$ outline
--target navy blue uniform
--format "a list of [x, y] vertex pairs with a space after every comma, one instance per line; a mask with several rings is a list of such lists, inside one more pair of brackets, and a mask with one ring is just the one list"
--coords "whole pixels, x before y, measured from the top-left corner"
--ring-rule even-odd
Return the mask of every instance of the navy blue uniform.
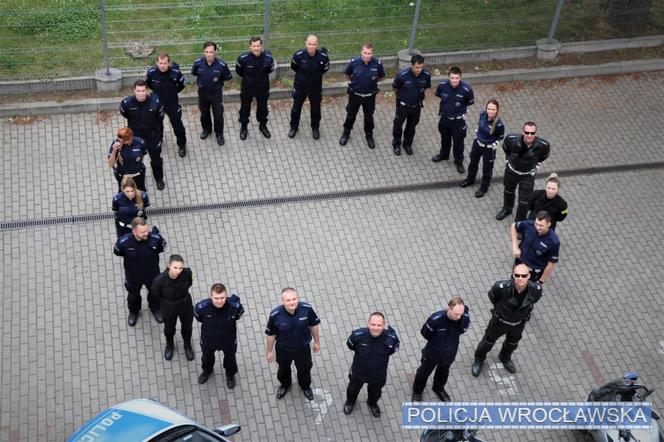
[[175, 333], [177, 320], [180, 319], [182, 339], [186, 343], [190, 343], [192, 334], [193, 312], [193, 303], [189, 290], [193, 283], [193, 275], [190, 268], [184, 268], [175, 280], [169, 276], [168, 269], [163, 272], [154, 279], [152, 286], [152, 293], [161, 306], [161, 310], [164, 321], [164, 334], [167, 341], [172, 343]]
[[396, 332], [393, 328], [388, 326], [378, 337], [373, 337], [367, 327], [354, 330], [347, 340], [347, 347], [354, 352], [353, 362], [349, 371], [349, 382], [346, 403], [354, 404], [364, 383], [368, 383], [368, 397], [367, 404], [376, 405], [381, 396], [381, 391], [386, 382], [389, 357], [399, 350], [400, 343]]
[[375, 108], [375, 98], [379, 91], [378, 86], [378, 81], [385, 77], [385, 72], [382, 63], [379, 59], [374, 57], [366, 64], [363, 62], [361, 56], [351, 59], [344, 72], [351, 79], [348, 90], [349, 100], [346, 107], [347, 115], [344, 125], [344, 133], [350, 133], [353, 127], [359, 108], [362, 107], [364, 116], [364, 133], [368, 135], [373, 135], [374, 123], [373, 115]]
[[241, 107], [239, 113], [239, 122], [244, 126], [248, 125], [250, 118], [251, 103], [256, 97], [257, 106], [256, 117], [261, 125], [266, 125], [268, 120], [268, 110], [267, 103], [269, 95], [270, 84], [269, 75], [275, 69], [275, 62], [270, 52], [265, 50], [257, 57], [250, 52], [245, 52], [238, 57], [235, 68], [238, 75], [242, 77], [240, 99], [241, 97]]
[[179, 93], [186, 87], [186, 80], [177, 63], [173, 63], [165, 72], [161, 72], [157, 66], [148, 69], [146, 76], [146, 81], [147, 85], [153, 92], [157, 94], [164, 107], [166, 115], [168, 116], [176, 138], [178, 146], [182, 147], [186, 146], [186, 132], [182, 120], [182, 109], [179, 103]]
[[448, 379], [450, 366], [454, 362], [458, 349], [460, 337], [470, 326], [469, 306], [464, 306], [464, 312], [460, 319], [456, 321], [452, 320], [448, 317], [447, 310], [443, 310], [436, 312], [429, 317], [421, 329], [422, 336], [428, 341], [422, 352], [421, 364], [417, 371], [413, 385], [413, 392], [419, 394], [423, 392], [430, 374], [435, 370], [432, 389], [436, 392], [442, 392]]
[[238, 371], [236, 359], [237, 345], [237, 332], [236, 323], [245, 312], [238, 295], [230, 295], [222, 308], [215, 307], [210, 298], [198, 301], [194, 310], [195, 318], [202, 324], [201, 331], [202, 369], [204, 373], [212, 373], [215, 362], [215, 352], [221, 350], [224, 354], [223, 365], [227, 378], [232, 378]]
[[200, 119], [203, 130], [209, 133], [212, 132], [213, 123], [210, 113], [211, 107], [214, 120], [214, 132], [218, 135], [223, 135], [223, 130], [224, 126], [223, 115], [224, 110], [223, 103], [223, 83], [232, 79], [232, 75], [226, 62], [216, 56], [212, 64], [208, 64], [205, 57], [201, 57], [195, 61], [192, 67], [191, 74], [197, 77], [198, 95], [198, 106], [200, 113]]
[[568, 216], [568, 204], [561, 196], [557, 194], [551, 200], [547, 197], [545, 189], [540, 189], [532, 192], [529, 198], [528, 207], [529, 213], [528, 218], [534, 220], [538, 212], [543, 210], [549, 213], [552, 219], [550, 228], [554, 230], [558, 221], [562, 221]]
[[131, 200], [122, 192], [117, 193], [112, 200], [112, 210], [115, 214], [115, 225], [118, 238], [128, 233], [131, 233], [131, 221], [138, 216], [147, 219], [146, 209], [150, 206], [149, 198], [147, 193], [139, 190], [141, 192], [142, 202], [142, 207], [138, 208], [137, 198]]
[[518, 346], [526, 323], [529, 319], [534, 306], [542, 296], [542, 285], [529, 280], [527, 286], [522, 293], [518, 293], [514, 284], [513, 280], [503, 280], [495, 283], [488, 293], [489, 299], [493, 305], [492, 316], [484, 335], [475, 352], [475, 360], [483, 363], [488, 352], [492, 349], [496, 342], [501, 336], [507, 335], [499, 355], [501, 361], [511, 360], [511, 356]]
[[290, 128], [298, 129], [299, 125], [302, 107], [308, 96], [310, 102], [311, 124], [311, 128], [319, 128], [321, 117], [322, 85], [322, 81], [323, 75], [330, 69], [330, 62], [327, 52], [317, 49], [314, 56], [309, 55], [305, 47], [294, 54], [291, 60], [291, 68], [295, 73], [294, 85], [292, 95], [294, 101], [291, 111]]
[[557, 263], [559, 259], [559, 254], [560, 242], [558, 236], [555, 231], [551, 229], [544, 235], [538, 235], [533, 220], [524, 220], [515, 223], [515, 230], [523, 235], [520, 244], [521, 256], [516, 260], [516, 264], [523, 263], [529, 267], [531, 272], [531, 279], [538, 280], [547, 264], [550, 262]]
[[269, 336], [276, 336], [276, 344], [275, 348], [278, 367], [277, 379], [284, 388], [288, 389], [292, 383], [291, 372], [291, 363], [296, 363], [298, 383], [303, 390], [309, 389], [311, 382], [310, 372], [313, 365], [310, 346], [312, 336], [309, 328], [320, 324], [320, 320], [310, 304], [304, 302], [300, 302], [292, 315], [282, 305], [271, 311], [265, 332]]
[[467, 126], [465, 114], [468, 106], [474, 105], [474, 93], [470, 85], [462, 80], [456, 88], [452, 87], [449, 79], [441, 82], [436, 89], [435, 95], [441, 99], [439, 111], [440, 118], [438, 126], [441, 137], [441, 143], [440, 156], [444, 159], [449, 158], [450, 149], [453, 149], [453, 156], [455, 164], [462, 164], [464, 157], [464, 140], [467, 130]]
[[487, 112], [483, 110], [480, 114], [476, 136], [471, 149], [470, 155], [470, 159], [466, 181], [470, 184], [474, 183], [477, 174], [480, 159], [483, 160], [482, 178], [480, 191], [486, 193], [490, 185], [496, 154], [496, 149], [499, 145], [499, 141], [503, 140], [505, 129], [503, 122], [499, 119], [495, 123], [495, 129], [492, 127], [495, 120], [489, 120]]
[[[127, 175], [132, 176], [139, 190], [147, 191], [145, 183], [145, 166], [143, 162], [143, 158], [147, 153], [147, 148], [143, 139], [139, 137], [134, 136], [131, 144], [123, 144], [120, 149], [119, 153], [116, 157], [116, 161], [113, 167], [113, 172], [118, 184], [118, 192], [122, 192], [120, 186], [123, 177]], [[107, 158], [110, 158], [113, 148], [113, 144], [119, 140], [115, 139], [111, 143]]]
[[540, 163], [548, 158], [550, 151], [550, 144], [545, 140], [536, 136], [531, 148], [524, 143], [522, 135], [518, 134], [509, 134], [503, 143], [503, 149], [506, 155], [507, 162], [504, 175], [504, 197], [503, 210], [508, 213], [512, 211], [514, 204], [516, 187], [519, 186], [519, 195], [517, 211], [515, 221], [525, 220], [527, 216], [529, 198], [534, 188], [534, 178]]
[[127, 234], [118, 239], [113, 250], [115, 255], [123, 257], [123, 261], [125, 273], [125, 287], [128, 291], [127, 302], [130, 313], [137, 314], [141, 308], [142, 299], [140, 293], [141, 288], [144, 284], [148, 290], [148, 302], [151, 312], [160, 311], [159, 300], [153, 296], [151, 288], [154, 278], [160, 274], [159, 263], [159, 254], [166, 249], [166, 241], [160, 234], [158, 228], [154, 227], [146, 240], [142, 241], [137, 240], [132, 233]]
[[[393, 82], [392, 86], [396, 93], [396, 112], [393, 124], [393, 138], [392, 145], [396, 153], [402, 142], [402, 134], [403, 132], [403, 146], [407, 154], [412, 154], [411, 148], [415, 134], [416, 126], [419, 123], [421, 110], [425, 96], [425, 90], [431, 87], [431, 77], [429, 71], [423, 70], [417, 77], [413, 72], [411, 67], [398, 72]], [[404, 121], [406, 122], [405, 131], [402, 132]]]
[[139, 102], [133, 95], [125, 97], [120, 104], [120, 112], [127, 120], [127, 126], [132, 129], [134, 135], [142, 138], [145, 142], [151, 161], [151, 166], [155, 180], [158, 182], [163, 181], [163, 169], [162, 148], [164, 108], [161, 102], [156, 94], [149, 94], [143, 102]]

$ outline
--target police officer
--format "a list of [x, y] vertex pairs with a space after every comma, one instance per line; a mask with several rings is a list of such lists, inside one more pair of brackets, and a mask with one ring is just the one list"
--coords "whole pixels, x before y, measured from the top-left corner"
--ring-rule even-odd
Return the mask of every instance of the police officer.
[[125, 273], [125, 287], [128, 292], [127, 300], [129, 313], [127, 322], [129, 326], [135, 326], [142, 301], [140, 290], [144, 284], [148, 290], [148, 300], [149, 308], [158, 324], [163, 322], [159, 300], [154, 297], [151, 289], [154, 278], [160, 274], [159, 263], [159, 254], [166, 249], [166, 240], [160, 235], [159, 230], [154, 226], [151, 231], [149, 226], [143, 218], [137, 217], [131, 221], [132, 232], [123, 236], [117, 240], [114, 249], [114, 254], [123, 257], [123, 261]]
[[354, 330], [347, 340], [347, 347], [354, 352], [353, 362], [349, 371], [349, 382], [346, 399], [343, 408], [344, 414], [349, 415], [352, 411], [360, 391], [364, 383], [368, 384], [368, 396], [367, 403], [373, 416], [377, 418], [381, 416], [381, 411], [377, 403], [381, 396], [381, 391], [386, 382], [388, 365], [390, 356], [399, 350], [399, 340], [395, 330], [391, 327], [386, 325], [386, 320], [384, 314], [380, 312], [373, 312], [368, 319], [367, 327]]
[[[416, 127], [420, 119], [421, 108], [424, 107], [422, 103], [425, 97], [425, 90], [431, 87], [431, 77], [429, 72], [424, 69], [424, 57], [419, 54], [414, 54], [411, 58], [411, 67], [398, 72], [393, 82], [392, 86], [396, 94], [396, 112], [393, 124], [393, 138], [392, 145], [394, 154], [398, 156], [401, 154], [402, 138], [403, 132], [403, 148], [407, 155], [412, 155], [412, 144]], [[404, 120], [406, 123], [405, 131], [402, 131]]]
[[441, 148], [439, 153], [432, 158], [433, 163], [449, 159], [450, 150], [452, 147], [454, 161], [458, 173], [462, 174], [466, 171], [463, 165], [464, 153], [464, 140], [467, 132], [466, 113], [467, 107], [474, 104], [474, 93], [470, 85], [461, 79], [462, 73], [460, 68], [453, 66], [448, 70], [448, 79], [441, 82], [437, 88], [435, 95], [441, 99], [439, 112], [440, 118], [438, 126], [441, 137]]
[[428, 341], [422, 352], [421, 364], [417, 371], [413, 385], [412, 401], [420, 401], [429, 376], [435, 370], [432, 390], [442, 402], [450, 401], [450, 397], [444, 388], [448, 379], [450, 366], [454, 362], [458, 349], [460, 335], [466, 332], [470, 324], [469, 309], [460, 297], [453, 297], [448, 303], [448, 308], [434, 313], [430, 316], [421, 329], [422, 336]]
[[[511, 229], [512, 248], [516, 263], [523, 263], [527, 265], [531, 274], [531, 279], [542, 284], [548, 281], [555, 265], [559, 259], [559, 254], [560, 242], [558, 236], [555, 231], [551, 229], [551, 216], [545, 211], [541, 211], [536, 214], [535, 220], [529, 220], [519, 221], [512, 224]], [[519, 233], [522, 238], [519, 243]]]
[[487, 354], [501, 336], [506, 335], [499, 355], [499, 359], [510, 373], [516, 373], [516, 368], [510, 356], [516, 349], [521, 338], [526, 323], [529, 319], [534, 306], [542, 296], [542, 286], [538, 283], [529, 280], [529, 270], [525, 264], [518, 264], [513, 268], [512, 280], [504, 280], [496, 282], [488, 293], [489, 299], [493, 305], [492, 316], [484, 335], [475, 352], [475, 358], [471, 371], [473, 376], [478, 377]]
[[249, 123], [251, 104], [255, 97], [257, 105], [256, 116], [259, 123], [259, 129], [265, 138], [270, 138], [271, 134], [267, 126], [269, 112], [267, 104], [269, 96], [270, 82], [269, 75], [275, 68], [275, 62], [269, 50], [263, 50], [261, 37], [254, 36], [250, 40], [250, 51], [243, 53], [238, 57], [235, 69], [238, 75], [242, 77], [240, 98], [242, 103], [239, 112], [239, 122], [241, 123], [240, 140], [246, 140], [248, 132], [247, 127]]
[[179, 99], [178, 95], [185, 87], [185, 78], [181, 71], [177, 63], [172, 63], [169, 54], [165, 53], [160, 53], [157, 58], [156, 65], [148, 70], [146, 76], [146, 84], [160, 99], [169, 118], [178, 146], [178, 153], [180, 157], [186, 157], [186, 131], [182, 121], [182, 109], [179, 103]]
[[202, 371], [198, 379], [199, 384], [205, 384], [213, 371], [215, 360], [215, 351], [220, 350], [224, 352], [223, 365], [226, 375], [226, 385], [232, 390], [235, 386], [235, 375], [238, 371], [236, 359], [237, 345], [237, 332], [236, 323], [245, 312], [238, 295], [228, 296], [226, 287], [220, 283], [214, 283], [210, 290], [210, 298], [198, 302], [195, 307], [194, 312], [197, 321], [202, 323], [201, 332], [202, 366]]
[[162, 154], [163, 120], [165, 111], [160, 99], [156, 94], [147, 95], [147, 83], [143, 80], [138, 80], [134, 82], [134, 95], [125, 97], [120, 104], [120, 113], [127, 119], [128, 125], [133, 131], [135, 135], [142, 138], [145, 142], [151, 161], [151, 166], [158, 190], [163, 190], [165, 186], [164, 179]]
[[173, 358], [174, 338], [178, 317], [180, 320], [181, 330], [186, 358], [191, 362], [194, 358], [194, 352], [191, 344], [193, 316], [193, 304], [189, 289], [193, 283], [192, 269], [184, 267], [184, 259], [179, 255], [171, 255], [166, 270], [155, 278], [152, 285], [152, 293], [161, 306], [161, 311], [164, 321], [164, 333], [166, 340], [166, 345], [164, 353], [164, 358], [169, 361]]
[[122, 191], [117, 193], [112, 200], [112, 210], [115, 214], [115, 225], [118, 238], [126, 234], [131, 233], [131, 221], [138, 216], [147, 220], [146, 208], [150, 206], [149, 198], [146, 192], [139, 190], [136, 183], [133, 178], [129, 176], [122, 177], [121, 186]]
[[507, 161], [504, 174], [504, 201], [502, 209], [496, 215], [496, 219], [501, 220], [511, 214], [514, 204], [516, 187], [519, 186], [519, 193], [518, 206], [515, 221], [525, 220], [527, 215], [529, 197], [534, 187], [534, 178], [541, 162], [547, 159], [550, 153], [550, 144], [545, 140], [536, 136], [537, 127], [534, 122], [529, 121], [523, 125], [523, 135], [513, 134], [508, 135], [503, 143], [503, 148], [505, 152]]
[[305, 100], [309, 97], [311, 119], [312, 137], [317, 140], [320, 138], [319, 125], [321, 118], [322, 84], [322, 76], [331, 68], [326, 48], [318, 49], [318, 38], [314, 35], [309, 35], [306, 40], [306, 47], [295, 53], [291, 60], [291, 68], [295, 73], [294, 84], [292, 96], [294, 100], [291, 112], [290, 128], [288, 134], [288, 138], [294, 138], [299, 126], [301, 111]]
[[543, 210], [547, 212], [551, 215], [551, 229], [555, 230], [557, 222], [562, 221], [568, 216], [568, 203], [559, 195], [560, 183], [557, 173], [551, 173], [546, 181], [544, 189], [536, 190], [532, 192], [529, 198], [528, 207], [529, 212], [528, 219], [535, 219], [537, 213]]
[[135, 136], [132, 130], [127, 127], [119, 129], [114, 140], [111, 142], [107, 159], [107, 163], [113, 170], [114, 177], [118, 183], [118, 192], [122, 192], [122, 181], [124, 177], [130, 177], [134, 179], [138, 188], [143, 191], [146, 191], [145, 178], [145, 166], [143, 162], [143, 158], [147, 153], [147, 149], [143, 139]]
[[349, 98], [346, 108], [347, 116], [343, 125], [344, 130], [338, 144], [343, 146], [347, 144], [353, 126], [360, 107], [362, 107], [364, 115], [364, 130], [368, 148], [375, 149], [375, 141], [373, 137], [375, 102], [378, 91], [378, 81], [385, 77], [384, 67], [378, 58], [373, 57], [374, 48], [371, 43], [364, 43], [361, 52], [361, 56], [351, 59], [344, 72], [345, 76], [350, 83], [347, 91]]
[[495, 99], [490, 99], [487, 103], [484, 111], [480, 113], [475, 139], [472, 145], [467, 177], [461, 182], [460, 187], [464, 188], [474, 184], [478, 169], [480, 159], [483, 158], [482, 178], [480, 187], [474, 195], [478, 198], [484, 197], [490, 186], [497, 146], [504, 137], [505, 126], [499, 116], [499, 102]]
[[[267, 362], [272, 363], [275, 358], [273, 351], [276, 351], [276, 360], [278, 365], [277, 377], [280, 383], [276, 393], [277, 400], [283, 398], [290, 388], [292, 382], [291, 373], [291, 363], [296, 363], [298, 383], [305, 397], [309, 400], [313, 400], [314, 396], [311, 387], [311, 369], [313, 365], [312, 361], [311, 350], [315, 353], [320, 352], [320, 345], [319, 328], [320, 320], [311, 305], [305, 302], [299, 302], [297, 293], [294, 288], [287, 287], [282, 290], [281, 297], [282, 304], [271, 311], [265, 332], [267, 336], [266, 341]], [[309, 348], [313, 336], [313, 348]]]
[[204, 140], [209, 136], [212, 131], [212, 119], [210, 113], [211, 107], [214, 121], [214, 129], [218, 145], [225, 145], [225, 140], [223, 134], [224, 124], [223, 115], [224, 111], [223, 102], [223, 83], [232, 79], [232, 75], [226, 62], [216, 56], [218, 47], [214, 42], [209, 41], [204, 43], [204, 57], [199, 58], [193, 63], [191, 74], [197, 77], [198, 97], [198, 106], [200, 113], [200, 119], [202, 127], [202, 131], [200, 135], [200, 139]]

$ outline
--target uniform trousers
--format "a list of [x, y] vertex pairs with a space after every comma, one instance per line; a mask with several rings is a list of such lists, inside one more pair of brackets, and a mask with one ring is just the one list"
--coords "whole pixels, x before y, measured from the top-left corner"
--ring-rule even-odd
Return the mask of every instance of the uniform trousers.
[[251, 105], [254, 98], [256, 99], [257, 106], [256, 111], [256, 118], [260, 125], [266, 125], [268, 121], [268, 112], [269, 114], [267, 103], [268, 103], [269, 93], [259, 94], [254, 94], [243, 91], [240, 93], [241, 105], [239, 112], [239, 122], [244, 126], [248, 125], [250, 121], [250, 117]]
[[[214, 118], [214, 132], [218, 135], [223, 135], [224, 123], [223, 116], [224, 112], [223, 99], [223, 94], [221, 90], [208, 92], [199, 90], [198, 95], [198, 106], [200, 113], [200, 120], [203, 131], [212, 132], [212, 124]], [[212, 109], [212, 116], [210, 110], [210, 109]]]
[[485, 333], [475, 352], [475, 360], [484, 361], [488, 352], [492, 349], [496, 342], [502, 335], [507, 335], [501, 349], [499, 356], [499, 360], [509, 360], [513, 352], [518, 346], [519, 341], [521, 340], [526, 321], [525, 320], [516, 325], [510, 325], [503, 322], [494, 315], [487, 326]]
[[382, 387], [387, 383], [385, 379], [379, 381], [366, 379], [354, 375], [350, 372], [349, 377], [349, 383], [347, 389], [347, 397], [346, 402], [351, 404], [355, 403], [361, 389], [366, 382], [367, 384], [367, 390], [368, 394], [367, 403], [371, 405], [376, 405], [382, 394]]
[[515, 221], [525, 220], [528, 212], [528, 203], [530, 195], [534, 188], [534, 183], [535, 177], [531, 174], [526, 174], [520, 175], [515, 172], [506, 164], [504, 176], [504, 200], [503, 209], [511, 214], [515, 200], [515, 195], [517, 184], [519, 187], [518, 203]]
[[166, 115], [168, 115], [171, 126], [176, 137], [176, 141], [178, 146], [185, 146], [187, 141], [186, 136], [186, 131], [184, 125], [182, 121], [182, 107], [176, 104], [174, 105], [165, 106]]
[[238, 372], [238, 368], [236, 359], [237, 345], [235, 342], [231, 344], [211, 342], [209, 343], [205, 340], [201, 340], [202, 362], [202, 368], [203, 372], [209, 373], [213, 371], [214, 366], [216, 359], [215, 354], [218, 350], [223, 352], [223, 367], [228, 378], [233, 377]]
[[482, 171], [482, 178], [480, 188], [480, 190], [486, 192], [490, 186], [496, 154], [496, 149], [479, 146], [477, 139], [475, 139], [472, 146], [470, 154], [470, 161], [468, 167], [467, 180], [472, 183], [475, 181], [479, 166], [480, 159], [482, 159], [483, 164]]
[[276, 348], [276, 358], [278, 366], [278, 370], [277, 377], [281, 385], [285, 388], [289, 388], [292, 382], [291, 373], [291, 363], [294, 362], [297, 370], [297, 377], [299, 386], [304, 390], [310, 388], [311, 380], [311, 369], [313, 365], [310, 346], [308, 345], [297, 348], [288, 348], [281, 346], [277, 343]]
[[438, 129], [441, 136], [441, 144], [440, 155], [444, 158], [449, 158], [450, 150], [452, 148], [454, 161], [457, 165], [462, 163], [464, 158], [464, 140], [466, 135], [467, 127], [466, 122], [464, 118], [455, 118], [451, 119], [441, 115], [438, 125]]
[[188, 296], [179, 302], [172, 302], [162, 299], [161, 310], [164, 321], [164, 334], [167, 341], [171, 341], [175, 335], [177, 319], [180, 318], [181, 332], [182, 337], [185, 342], [190, 342], [192, 335], [193, 311], [193, 303], [190, 295], [186, 295]]
[[313, 129], [319, 128], [321, 117], [321, 111], [322, 91], [319, 89], [314, 90], [310, 89], [304, 89], [300, 91], [294, 89], [292, 94], [293, 100], [293, 106], [291, 110], [290, 128], [298, 128], [299, 124], [303, 105], [307, 98], [309, 98], [310, 105], [311, 127]]
[[129, 313], [137, 314], [141, 310], [142, 300], [140, 292], [143, 285], [148, 289], [148, 294], [147, 296], [149, 308], [152, 312], [160, 310], [160, 305], [151, 291], [152, 282], [155, 277], [159, 275], [159, 271], [153, 275], [143, 280], [139, 279], [125, 279], [125, 287], [128, 292], [127, 299]]
[[358, 111], [362, 106], [364, 117], [364, 132], [368, 135], [373, 135], [374, 121], [373, 115], [375, 110], [375, 104], [376, 96], [372, 95], [368, 97], [362, 97], [350, 91], [348, 103], [346, 107], [347, 115], [343, 125], [344, 131], [350, 133], [355, 122]]
[[[417, 124], [419, 123], [421, 111], [421, 105], [410, 106], [402, 105], [397, 99], [395, 117], [393, 123], [393, 140], [392, 145], [395, 147], [400, 147], [402, 142], [402, 132], [403, 134], [403, 147], [411, 147], [414, 139]], [[407, 123], [404, 131], [403, 126], [404, 121]]]
[[451, 364], [441, 356], [437, 357], [430, 355], [426, 357], [423, 353], [420, 366], [417, 370], [413, 385], [413, 392], [421, 394], [424, 390], [428, 379], [432, 372], [435, 370], [432, 389], [437, 392], [443, 391], [449, 376], [449, 371]]

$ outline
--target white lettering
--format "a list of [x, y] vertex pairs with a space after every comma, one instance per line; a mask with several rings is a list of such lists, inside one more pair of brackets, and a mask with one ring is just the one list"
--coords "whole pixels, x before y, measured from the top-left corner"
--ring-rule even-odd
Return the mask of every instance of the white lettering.
[[499, 407], [498, 409], [501, 422], [505, 423], [508, 422], [513, 423], [516, 419], [516, 408], [509, 407], [505, 408]]

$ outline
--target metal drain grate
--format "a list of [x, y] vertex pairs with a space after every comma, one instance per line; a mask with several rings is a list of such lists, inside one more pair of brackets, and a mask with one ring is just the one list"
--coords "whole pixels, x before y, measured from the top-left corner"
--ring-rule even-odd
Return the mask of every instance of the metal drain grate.
[[[407, 185], [379, 187], [373, 188], [302, 195], [213, 203], [199, 204], [187, 206], [167, 207], [150, 210], [150, 215], [165, 215], [206, 211], [214, 211], [295, 203], [354, 198], [369, 196], [378, 196], [399, 193], [405, 193], [453, 188], [458, 186], [459, 180], [444, 181]], [[13, 221], [0, 223], [0, 231], [13, 230], [25, 228], [91, 222], [114, 219], [114, 213], [101, 213], [31, 220]], [[619, 172], [642, 171], [664, 168], [664, 162], [653, 162], [651, 163], [639, 163], [623, 165], [592, 167], [559, 171], [558, 176], [567, 177], [615, 173]], [[495, 177], [491, 180], [495, 183], [501, 181], [503, 177]]]

